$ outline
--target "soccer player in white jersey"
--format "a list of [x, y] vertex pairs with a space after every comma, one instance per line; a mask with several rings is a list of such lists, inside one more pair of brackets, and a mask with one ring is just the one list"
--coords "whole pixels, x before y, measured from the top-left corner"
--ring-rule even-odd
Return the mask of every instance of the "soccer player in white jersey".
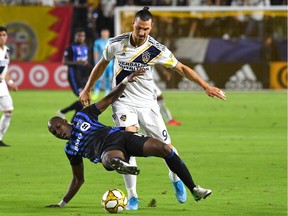
[[[114, 59], [114, 68], [113, 87], [121, 82], [127, 76], [138, 69], [143, 68], [146, 72], [144, 76], [138, 78], [138, 82], [133, 83], [126, 88], [121, 96], [112, 104], [113, 116], [115, 122], [117, 126], [126, 128], [126, 131], [136, 131], [141, 127], [143, 133], [159, 139], [170, 146], [176, 153], [176, 149], [171, 144], [171, 140], [159, 110], [153, 85], [153, 68], [155, 64], [160, 64], [177, 72], [184, 77], [199, 84], [204, 90], [208, 96], [215, 98], [216, 97], [225, 100], [225, 96], [220, 89], [211, 86], [205, 81], [193, 70], [177, 60], [168, 48], [158, 42], [149, 35], [153, 24], [153, 18], [148, 7], [145, 7], [136, 13], [132, 23], [133, 27], [133, 31], [111, 38], [107, 44], [102, 58], [93, 69], [86, 85], [80, 95], [80, 99], [84, 106], [91, 105], [91, 91], [95, 83], [100, 77], [111, 60]], [[128, 195], [128, 200], [127, 210], [138, 210], [138, 196], [136, 190], [136, 176], [128, 175], [124, 175], [124, 179]], [[178, 176], [170, 171], [169, 176], [173, 184], [177, 199], [181, 203], [186, 202], [186, 191], [183, 183]], [[128, 163], [136, 165], [135, 157]], [[201, 190], [207, 190], [202, 187]]]
[[1, 141], [8, 128], [9, 127], [13, 109], [13, 102], [8, 90], [7, 83], [13, 90], [17, 91], [18, 89], [17, 87], [7, 72], [8, 71], [9, 57], [9, 48], [5, 45], [7, 41], [8, 37], [6, 28], [0, 26], [0, 109], [3, 113], [0, 120], [0, 147], [10, 146]]

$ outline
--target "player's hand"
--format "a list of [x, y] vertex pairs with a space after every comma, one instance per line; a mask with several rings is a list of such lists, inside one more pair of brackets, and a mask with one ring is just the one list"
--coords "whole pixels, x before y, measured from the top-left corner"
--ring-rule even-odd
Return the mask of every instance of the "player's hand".
[[46, 206], [44, 207], [48, 208], [61, 208], [58, 204], [55, 204]]
[[89, 65], [89, 62], [86, 60], [79, 60], [78, 62], [79, 64], [84, 66]]
[[79, 95], [79, 98], [83, 106], [89, 106], [91, 103], [91, 95], [90, 91], [82, 90]]
[[11, 89], [14, 91], [18, 91], [18, 85], [17, 87], [14, 83], [13, 85], [10, 85]]
[[217, 98], [216, 97], [225, 101], [226, 100], [226, 96], [224, 92], [218, 88], [216, 87], [214, 87], [208, 86], [205, 91], [206, 91], [207, 95], [213, 98]]
[[133, 82], [137, 81], [137, 77], [139, 76], [143, 76], [145, 73], [145, 68], [141, 68], [137, 70], [133, 72], [133, 73], [128, 76], [128, 82]]

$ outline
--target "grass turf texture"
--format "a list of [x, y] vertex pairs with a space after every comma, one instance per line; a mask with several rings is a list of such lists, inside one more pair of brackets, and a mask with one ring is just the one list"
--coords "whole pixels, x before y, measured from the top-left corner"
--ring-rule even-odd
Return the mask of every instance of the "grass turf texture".
[[[266, 216], [275, 216], [286, 215], [287, 211], [287, 98], [286, 92], [251, 92], [245, 93], [227, 92], [228, 99], [226, 102], [210, 99], [202, 93], [174, 92], [165, 92], [166, 103], [175, 117], [184, 123], [178, 127], [168, 127], [173, 142], [191, 172], [196, 183], [213, 190], [213, 194], [204, 201], [195, 202], [189, 192], [186, 204], [179, 204], [174, 195], [172, 185], [168, 178], [166, 165], [159, 158], [138, 158], [138, 165], [141, 170], [138, 180], [138, 193], [140, 197], [139, 211], [124, 211], [121, 215], [172, 215], [189, 216], [193, 215], [210, 216], [237, 215]], [[85, 183], [71, 202], [63, 209], [54, 209], [44, 208], [45, 205], [56, 204], [61, 200], [71, 181], [71, 169], [63, 150], [65, 141], [54, 138], [47, 130], [47, 120], [55, 114], [56, 110], [69, 104], [75, 99], [69, 91], [20, 91], [12, 94], [14, 101], [15, 109], [9, 130], [3, 140], [12, 147], [0, 148], [0, 215], [22, 215], [61, 216], [108, 215], [101, 208], [100, 200], [103, 194], [107, 189], [118, 188], [126, 192], [122, 176], [114, 172], [106, 172], [100, 163], [96, 165], [85, 159]], [[101, 121], [107, 124], [113, 125], [110, 108], [100, 116]], [[147, 206], [154, 198], [157, 202], [157, 206], [152, 208]]]

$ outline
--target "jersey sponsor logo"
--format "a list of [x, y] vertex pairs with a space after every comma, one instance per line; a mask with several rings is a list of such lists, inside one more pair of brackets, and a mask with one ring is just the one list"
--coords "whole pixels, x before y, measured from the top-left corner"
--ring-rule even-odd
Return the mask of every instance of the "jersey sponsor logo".
[[150, 56], [150, 53], [147, 51], [146, 51], [142, 53], [142, 61], [146, 64], [148, 62], [149, 62], [151, 54]]
[[149, 69], [146, 64], [145, 64], [138, 62], [130, 62], [122, 61], [118, 61], [118, 63], [119, 67], [120, 67], [124, 70], [131, 71], [135, 71], [139, 69], [140, 68], [145, 68], [145, 70], [148, 70]]
[[250, 65], [249, 64], [245, 64], [239, 70], [235, 72], [235, 74], [231, 76], [227, 82], [225, 84], [225, 88], [228, 89], [245, 89], [249, 90], [256, 89], [262, 89], [263, 87], [263, 85], [261, 81], [258, 81]]
[[81, 140], [83, 137], [82, 133], [79, 133], [77, 136], [77, 138], [74, 144], [75, 148], [74, 149], [75, 151], [79, 151], [79, 144], [81, 141]]
[[83, 131], [87, 131], [90, 127], [91, 125], [89, 123], [85, 122], [83, 122], [80, 127], [80, 130]]
[[124, 114], [125, 115], [121, 115], [120, 118], [121, 121], [125, 122], [127, 118], [128, 117]]

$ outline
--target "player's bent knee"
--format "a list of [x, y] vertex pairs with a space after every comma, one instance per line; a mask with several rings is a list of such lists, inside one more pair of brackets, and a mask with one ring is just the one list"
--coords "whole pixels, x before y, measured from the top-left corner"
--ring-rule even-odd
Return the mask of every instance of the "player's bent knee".
[[153, 156], [165, 158], [166, 156], [170, 154], [171, 150], [171, 148], [166, 144], [158, 140], [153, 138], [149, 138], [145, 143], [144, 148], [144, 154], [147, 156]]
[[169, 145], [165, 144], [164, 143], [163, 150], [163, 158], [167, 157], [171, 152], [172, 150]]

